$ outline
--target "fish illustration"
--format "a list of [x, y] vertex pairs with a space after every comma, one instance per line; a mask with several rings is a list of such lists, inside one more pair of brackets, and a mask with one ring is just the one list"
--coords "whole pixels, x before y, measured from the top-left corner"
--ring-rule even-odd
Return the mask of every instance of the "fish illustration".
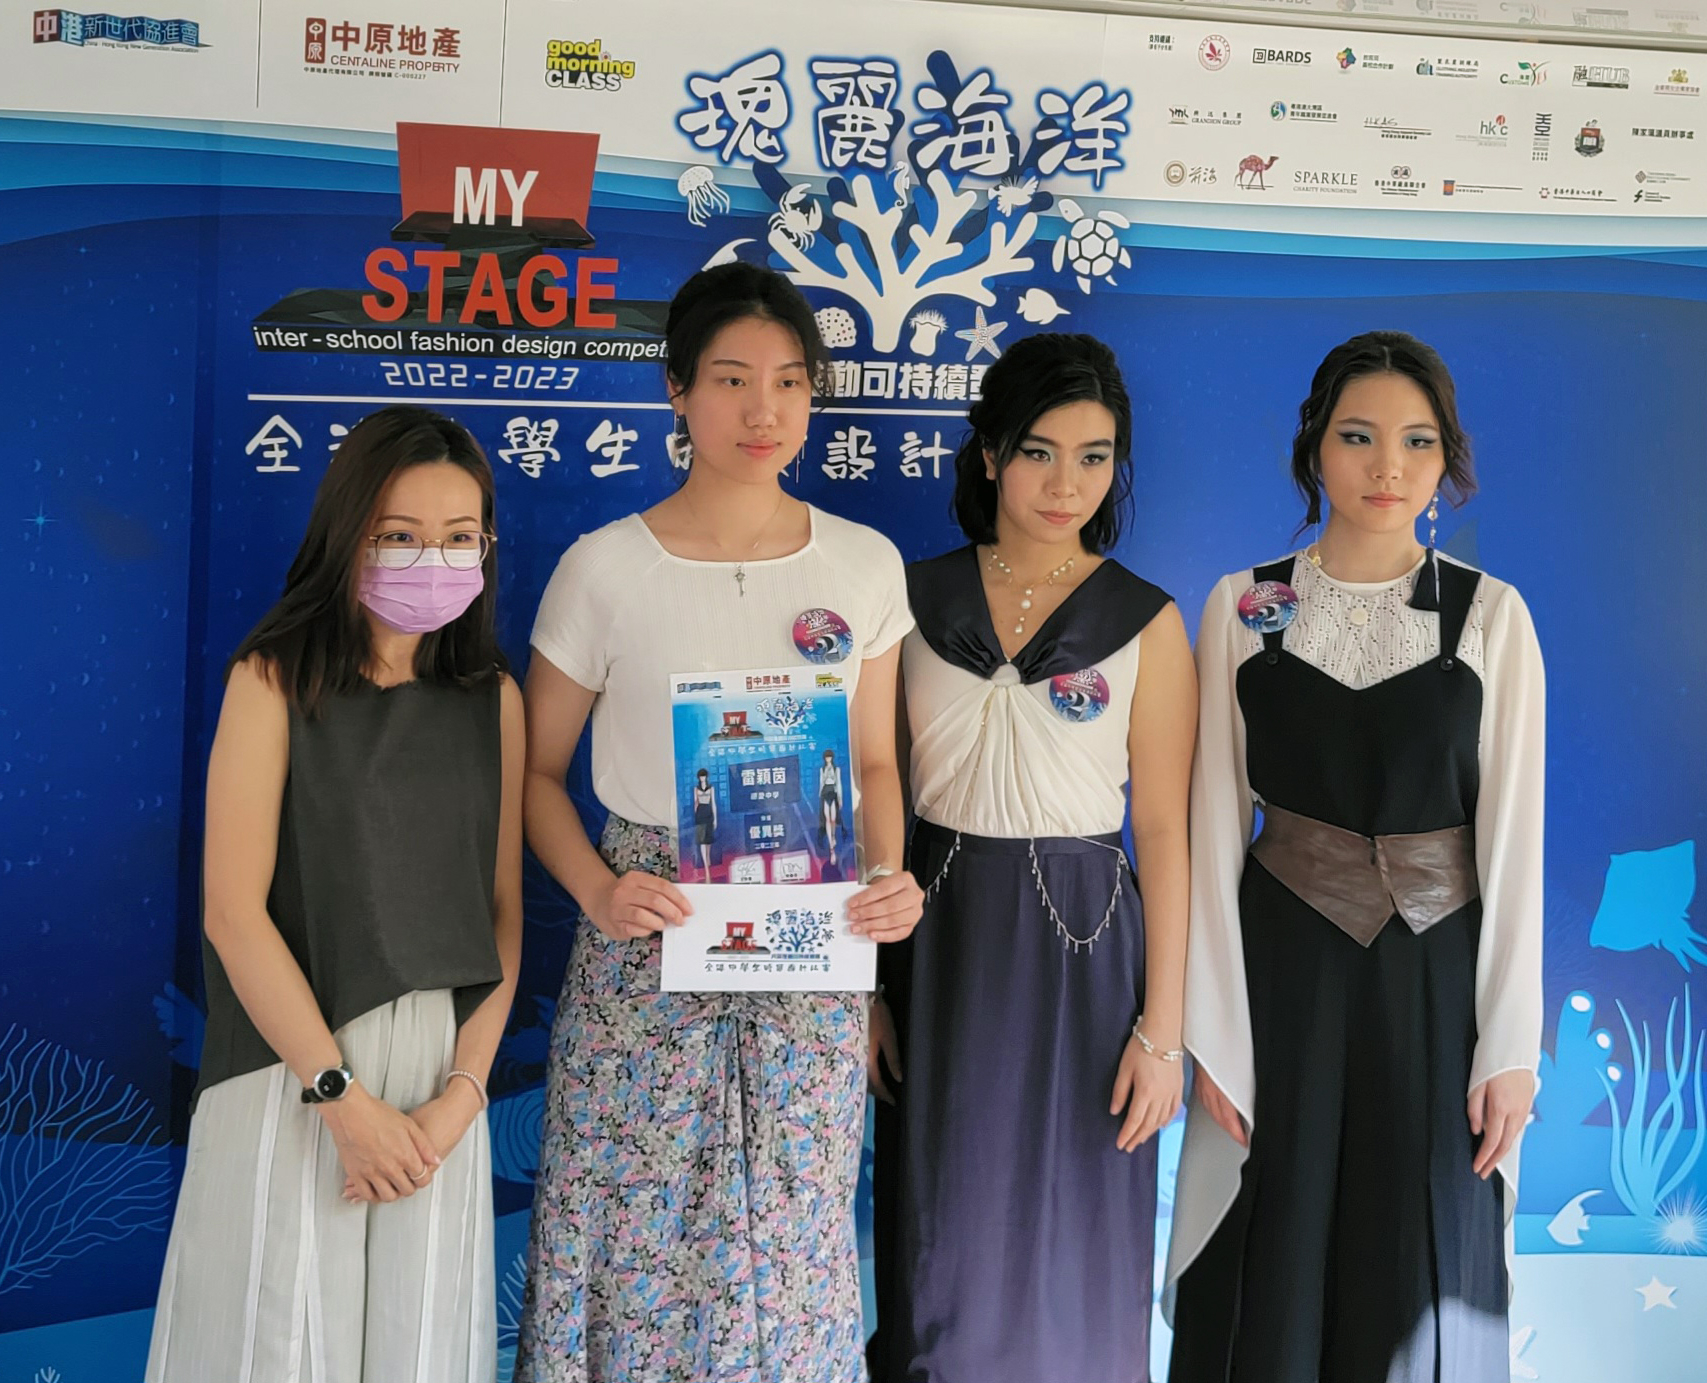
[[1061, 306], [1049, 292], [1040, 288], [1031, 288], [1022, 294], [1018, 301], [1018, 309], [1023, 319], [1034, 324], [1048, 324], [1060, 316], [1068, 314], [1069, 310]]
[[1583, 1235], [1590, 1228], [1590, 1217], [1582, 1204], [1590, 1197], [1603, 1193], [1598, 1189], [1592, 1189], [1575, 1195], [1550, 1221], [1547, 1227], [1548, 1234], [1556, 1243], [1569, 1246], [1580, 1245], [1583, 1241]]

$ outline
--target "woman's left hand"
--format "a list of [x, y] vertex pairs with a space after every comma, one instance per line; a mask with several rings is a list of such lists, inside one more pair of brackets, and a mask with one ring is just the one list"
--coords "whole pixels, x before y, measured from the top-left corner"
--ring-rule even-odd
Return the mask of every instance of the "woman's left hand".
[[1116, 1079], [1110, 1111], [1113, 1115], [1126, 1114], [1116, 1142], [1121, 1151], [1131, 1153], [1167, 1125], [1177, 1113], [1183, 1100], [1183, 1062], [1167, 1062], [1147, 1053], [1135, 1038], [1128, 1038]]
[[925, 894], [909, 872], [902, 871], [875, 880], [850, 900], [848, 908], [852, 934], [868, 936], [876, 942], [893, 942], [903, 940], [910, 935], [922, 916]]
[[[430, 1141], [442, 1160], [447, 1158], [481, 1113], [482, 1105], [472, 1086], [460, 1077], [452, 1080], [441, 1094], [415, 1108], [408, 1116]], [[345, 1195], [351, 1191], [352, 1183], [346, 1182]]]
[[1471, 1131], [1481, 1139], [1473, 1165], [1474, 1172], [1484, 1180], [1488, 1179], [1514, 1144], [1528, 1121], [1535, 1090], [1534, 1075], [1526, 1070], [1509, 1070], [1498, 1073], [1474, 1088], [1469, 1095], [1467, 1109]]

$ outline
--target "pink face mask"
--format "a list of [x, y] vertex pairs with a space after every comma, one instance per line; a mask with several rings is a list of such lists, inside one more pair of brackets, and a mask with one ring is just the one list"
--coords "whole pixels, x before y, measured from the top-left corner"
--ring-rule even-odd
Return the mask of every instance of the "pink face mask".
[[460, 617], [480, 594], [484, 583], [483, 568], [457, 569], [444, 564], [437, 550], [429, 549], [409, 568], [393, 569], [373, 564], [363, 566], [358, 583], [358, 599], [380, 620], [397, 631], [409, 634], [423, 634], [441, 629]]

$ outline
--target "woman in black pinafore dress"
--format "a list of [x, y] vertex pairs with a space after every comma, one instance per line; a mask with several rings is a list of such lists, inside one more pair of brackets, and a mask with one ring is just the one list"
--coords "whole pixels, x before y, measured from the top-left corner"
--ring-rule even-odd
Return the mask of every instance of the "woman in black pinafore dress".
[[[1193, 785], [1193, 904], [1184, 1035], [1197, 1071], [1180, 1171], [1168, 1275], [1175, 1326], [1172, 1383], [1507, 1383], [1505, 1223], [1515, 1202], [1517, 1142], [1531, 1102], [1540, 1028], [1543, 669], [1528, 611], [1514, 588], [1432, 550], [1439, 489], [1461, 499], [1474, 487], [1449, 375], [1435, 352], [1406, 335], [1381, 332], [1354, 338], [1327, 356], [1302, 411], [1293, 467], [1314, 521], [1329, 507], [1320, 541], [1292, 557], [1222, 579], [1207, 603], [1200, 637], [1201, 747]], [[1414, 522], [1429, 511], [1430, 548], [1416, 541]]]

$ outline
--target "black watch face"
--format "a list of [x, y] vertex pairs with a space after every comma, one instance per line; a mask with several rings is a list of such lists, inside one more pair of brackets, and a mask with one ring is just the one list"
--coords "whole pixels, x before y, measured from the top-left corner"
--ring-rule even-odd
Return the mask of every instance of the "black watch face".
[[347, 1080], [343, 1071], [338, 1069], [328, 1069], [318, 1074], [315, 1083], [316, 1092], [322, 1100], [331, 1101], [341, 1098], [345, 1093], [347, 1086]]

